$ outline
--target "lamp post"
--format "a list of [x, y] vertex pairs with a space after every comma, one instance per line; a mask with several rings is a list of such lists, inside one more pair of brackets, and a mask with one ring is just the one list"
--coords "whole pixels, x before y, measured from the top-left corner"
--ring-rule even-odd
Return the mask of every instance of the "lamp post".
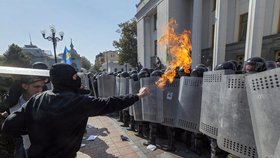
[[48, 37], [44, 37], [46, 36], [46, 31], [44, 30], [41, 31], [43, 38], [49, 40], [47, 41], [52, 41], [54, 50], [55, 63], [57, 63], [56, 51], [57, 43], [58, 41], [62, 41], [63, 40], [64, 32], [60, 31], [62, 32], [59, 32], [60, 38], [59, 37], [55, 37], [56, 33], [56, 29], [55, 29], [54, 25], [50, 25], [49, 28], [50, 28], [50, 32], [51, 32], [49, 36]]

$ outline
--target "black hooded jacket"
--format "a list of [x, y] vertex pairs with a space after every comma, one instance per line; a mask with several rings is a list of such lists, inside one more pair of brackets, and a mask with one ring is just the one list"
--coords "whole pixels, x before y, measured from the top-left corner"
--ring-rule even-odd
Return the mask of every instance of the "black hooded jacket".
[[95, 116], [109, 113], [123, 109], [131, 105], [140, 99], [137, 95], [131, 95], [115, 97], [111, 97], [104, 99], [100, 99], [71, 92], [55, 93], [51, 91], [46, 91], [46, 92], [33, 96], [25, 105], [25, 106], [18, 111], [9, 115], [2, 127], [2, 132], [16, 136], [28, 134], [30, 138], [31, 144], [29, 151], [30, 158], [74, 158], [80, 147], [88, 116]]
[[50, 70], [50, 78], [54, 88], [53, 90], [43, 92], [43, 93], [34, 95], [21, 109], [9, 115], [3, 124], [1, 132], [15, 136], [24, 135], [28, 134], [31, 142], [31, 146], [29, 149], [29, 158], [72, 158], [76, 157], [76, 152], [79, 150], [86, 125], [88, 117], [93, 116], [101, 115], [121, 110], [133, 104], [140, 99], [137, 95], [130, 95], [115, 97], [104, 98], [102, 99], [84, 95], [77, 92], [81, 84], [79, 77], [75, 80], [71, 78], [77, 73], [72, 66], [64, 64], [54, 64]]

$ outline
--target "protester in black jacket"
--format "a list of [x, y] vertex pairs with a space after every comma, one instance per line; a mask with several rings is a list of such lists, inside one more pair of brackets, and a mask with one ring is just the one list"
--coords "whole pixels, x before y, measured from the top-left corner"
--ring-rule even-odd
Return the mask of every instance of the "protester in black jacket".
[[149, 90], [146, 88], [141, 88], [138, 94], [134, 95], [132, 94], [124, 96], [115, 97], [111, 97], [103, 99], [82, 95], [78, 93], [81, 83], [80, 79], [76, 73], [75, 69], [71, 66], [66, 64], [54, 64], [50, 70], [50, 79], [53, 84], [54, 89], [50, 91], [46, 91], [40, 94], [34, 95], [20, 110], [13, 113], [6, 119], [2, 127], [2, 132], [13, 135], [21, 135], [28, 134], [30, 138], [31, 144], [29, 151], [29, 156], [32, 158], [74, 158], [80, 147], [88, 116], [95, 116], [109, 113], [121, 110], [133, 104], [141, 98], [149, 94]]

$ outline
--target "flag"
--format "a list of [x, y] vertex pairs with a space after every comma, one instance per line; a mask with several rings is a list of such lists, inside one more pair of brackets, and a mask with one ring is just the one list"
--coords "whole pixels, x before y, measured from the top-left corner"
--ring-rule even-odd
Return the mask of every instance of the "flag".
[[71, 65], [72, 63], [72, 59], [70, 54], [67, 48], [65, 47], [64, 51], [63, 56], [64, 63]]

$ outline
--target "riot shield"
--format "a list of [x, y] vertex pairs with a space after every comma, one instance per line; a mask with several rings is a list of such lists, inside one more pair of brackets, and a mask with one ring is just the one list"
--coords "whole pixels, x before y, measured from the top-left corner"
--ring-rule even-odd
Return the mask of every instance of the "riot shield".
[[218, 134], [217, 138], [218, 146], [222, 149], [237, 156], [244, 158], [257, 158], [257, 151], [256, 146], [251, 119], [246, 90], [245, 81], [245, 74], [238, 75], [223, 75], [222, 80], [220, 92], [220, 103], [223, 107], [220, 115], [220, 119], [218, 129]]
[[114, 96], [115, 90], [115, 85], [116, 81], [115, 80], [115, 76], [111, 75], [103, 75], [103, 89], [104, 87], [103, 93], [103, 97], [107, 97]]
[[163, 108], [162, 110], [163, 102], [163, 90], [156, 87], [155, 83], [159, 78], [160, 77], [156, 77], [152, 76], [153, 77], [141, 78], [140, 81], [140, 86], [143, 87], [148, 87], [150, 90], [150, 95], [141, 99], [142, 105], [142, 113], [143, 121], [146, 121], [156, 123], [161, 123], [163, 120]]
[[129, 94], [129, 77], [125, 78], [120, 78], [120, 95], [124, 95]]
[[190, 77], [184, 76], [180, 78], [179, 99], [178, 109], [177, 110], [176, 127], [189, 131], [197, 133], [199, 132], [200, 115], [201, 111], [201, 107], [202, 89], [202, 78], [198, 77]]
[[[125, 95], [129, 94], [129, 77], [123, 78], [121, 76], [120, 81], [120, 95]], [[128, 108], [126, 108], [123, 110], [128, 110]]]
[[116, 85], [115, 87], [116, 81], [115, 76], [111, 75], [110, 75], [105, 74], [101, 75], [97, 78], [98, 86], [99, 97], [105, 97], [114, 96], [115, 92], [115, 89]]
[[0, 74], [4, 74], [8, 75], [6, 74], [13, 75], [25, 75], [38, 76], [42, 76], [49, 77], [49, 70], [37, 69], [28, 68], [24, 68], [12, 67], [0, 66]]
[[78, 74], [77, 72], [78, 76], [81, 78], [81, 85], [82, 85], [84, 89], [89, 90], [90, 90], [89, 81], [88, 75], [87, 74], [78, 72]]
[[[142, 108], [141, 101], [139, 101], [133, 104], [135, 105], [131, 106], [130, 106], [129, 110], [129, 114], [130, 116], [134, 116], [134, 120], [137, 121], [141, 121], [142, 119]], [[138, 93], [138, 92], [140, 88], [140, 81], [135, 81], [132, 79], [130, 79], [129, 82], [129, 92], [130, 94], [134, 94]]]
[[97, 85], [98, 93], [98, 97], [103, 97], [103, 89], [104, 91], [103, 84], [104, 86], [103, 81], [103, 77], [102, 76], [104, 75], [98, 75], [97, 78]]
[[253, 127], [259, 157], [266, 158], [273, 157], [280, 135], [279, 130], [280, 132], [280, 107], [279, 109], [280, 101], [280, 95], [279, 91], [280, 83], [279, 84], [280, 78], [280, 68], [275, 69], [246, 76], [246, 80], [247, 92]]
[[172, 83], [167, 83], [163, 90], [163, 103], [162, 107], [163, 111], [163, 122], [160, 124], [171, 127], [175, 127], [175, 123], [177, 114], [177, 110], [179, 102], [178, 99], [179, 91], [179, 87], [180, 79], [174, 79]]
[[118, 96], [120, 95], [120, 77], [116, 77], [115, 80], [115, 95]]
[[93, 74], [90, 74], [89, 77], [89, 81], [92, 87], [90, 87], [93, 93], [91, 94], [94, 95], [96, 98], [97, 96], [97, 92], [95, 88], [94, 79]]
[[202, 91], [201, 110], [200, 123], [199, 131], [203, 133], [212, 138], [217, 139], [218, 129], [218, 117], [222, 107], [219, 104], [219, 98], [221, 81], [222, 75], [229, 74], [233, 74], [234, 72], [230, 70], [221, 70], [217, 71], [214, 71], [204, 72], [203, 82]]
[[134, 109], [133, 111], [134, 107], [134, 104], [133, 106], [130, 106], [129, 109], [129, 116], [134, 116], [133, 113]]
[[279, 158], [280, 156], [280, 141], [279, 139], [274, 153], [274, 157], [272, 158]]

